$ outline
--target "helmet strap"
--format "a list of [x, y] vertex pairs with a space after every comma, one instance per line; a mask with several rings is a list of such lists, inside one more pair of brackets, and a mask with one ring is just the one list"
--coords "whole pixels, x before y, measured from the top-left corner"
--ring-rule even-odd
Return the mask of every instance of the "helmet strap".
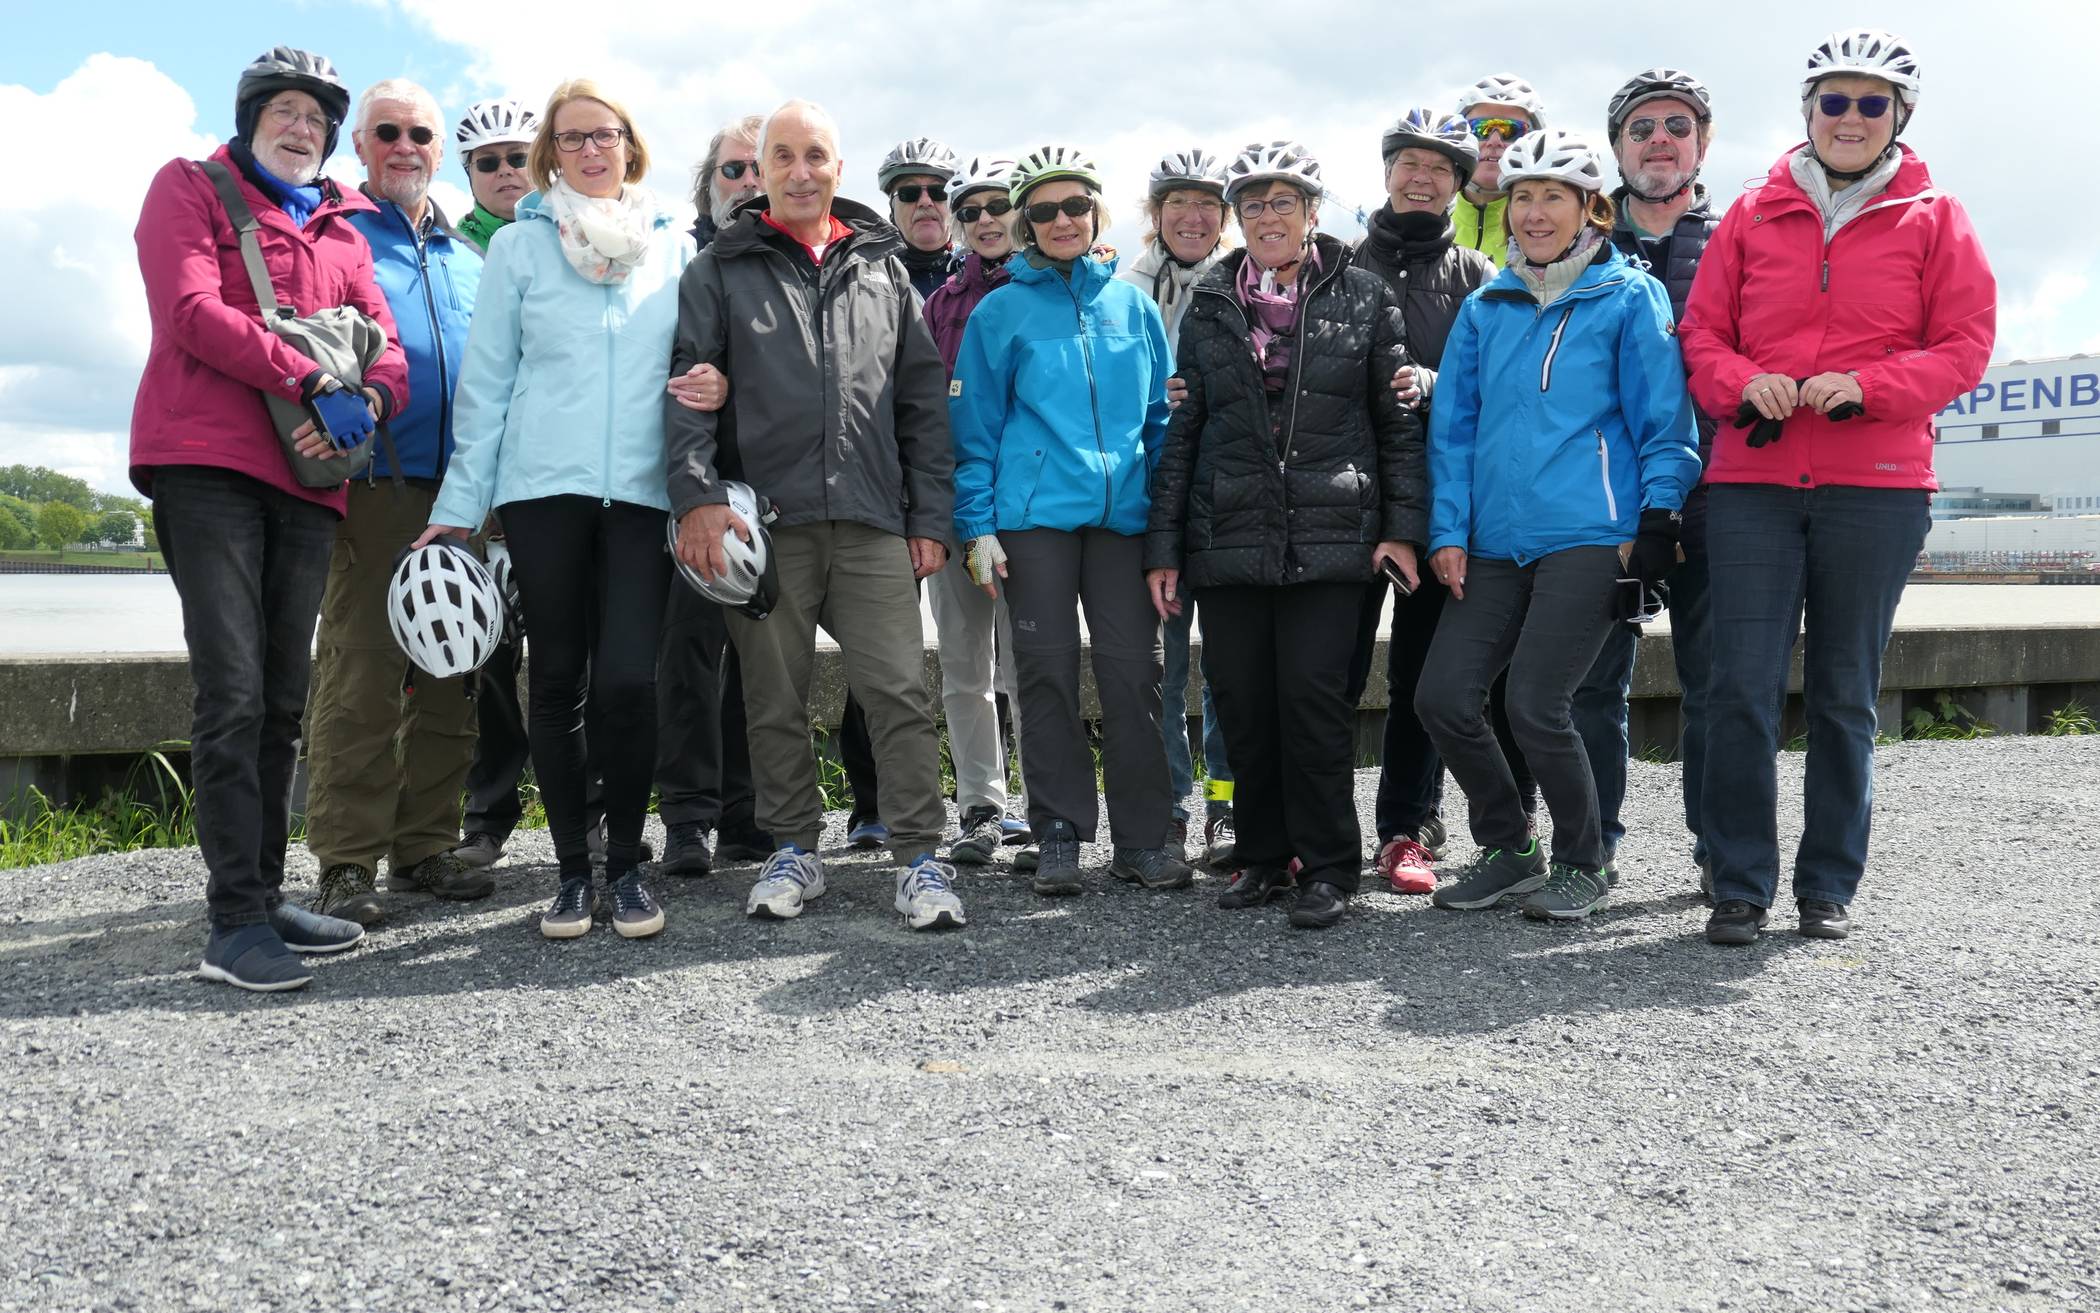
[[1642, 191], [1634, 185], [1631, 179], [1622, 176], [1622, 183], [1630, 196], [1647, 204], [1658, 205], [1670, 203], [1692, 191], [1697, 180], [1700, 169], [1695, 168], [1680, 187], [1670, 192], [1662, 194], [1652, 194]]

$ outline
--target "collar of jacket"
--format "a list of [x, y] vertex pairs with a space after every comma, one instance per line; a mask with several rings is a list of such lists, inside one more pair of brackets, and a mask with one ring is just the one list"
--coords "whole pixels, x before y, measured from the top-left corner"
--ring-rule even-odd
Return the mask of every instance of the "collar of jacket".
[[[462, 234], [447, 218], [434, 197], [425, 197], [428, 212], [421, 237], [441, 237], [450, 242], [465, 242]], [[371, 201], [380, 214], [392, 221], [397, 220], [403, 228], [414, 231], [414, 226], [409, 221], [405, 211], [397, 203], [374, 193], [369, 182], [359, 186], [359, 191]]]
[[[832, 268], [834, 254], [876, 260], [901, 251], [906, 246], [900, 233], [869, 206], [835, 196], [830, 214], [847, 226], [850, 234], [827, 247], [824, 268]], [[720, 258], [735, 258], [779, 250], [767, 235], [773, 231], [759, 217], [769, 207], [763, 193], [738, 207], [732, 222], [719, 230], [711, 249]]]
[[[1089, 300], [1113, 278], [1117, 265], [1115, 257], [1101, 259], [1089, 254], [1085, 254], [1073, 260], [1071, 285], [1081, 300]], [[1017, 250], [1002, 266], [1013, 282], [1025, 284], [1062, 283], [1064, 278], [1049, 264], [1038, 268], [1029, 262], [1025, 253]]]
[[988, 291], [1007, 283], [1011, 276], [1003, 261], [996, 263], [989, 262], [973, 251], [965, 255], [959, 268], [953, 277], [963, 288]]
[[[1249, 318], [1236, 293], [1237, 280], [1243, 263], [1250, 257], [1246, 249], [1242, 247], [1225, 251], [1198, 283], [1195, 290], [1219, 298], [1228, 303], [1235, 314], [1224, 317], [1242, 337], [1250, 335]], [[1301, 309], [1329, 283], [1340, 276], [1350, 262], [1349, 248], [1337, 238], [1325, 233], [1315, 233], [1312, 242], [1320, 260], [1311, 282], [1299, 299]], [[1195, 313], [1205, 300], [1199, 298], [1191, 302], [1190, 313]]]
[[[1793, 157], [1808, 147], [1803, 141], [1786, 151], [1772, 166], [1762, 184], [1744, 195], [1743, 200], [1752, 210], [1753, 219], [1767, 221], [1771, 216], [1797, 207], [1820, 218], [1820, 209], [1792, 174]], [[1937, 194], [1930, 174], [1923, 160], [1907, 145], [1899, 141], [1897, 147], [1901, 161], [1895, 174], [1880, 197], [1865, 208], [1862, 213], [1888, 205], [1910, 203]]]
[[[322, 175], [313, 183], [321, 189], [322, 201], [308, 221], [330, 214], [344, 214], [376, 208], [369, 199], [356, 189], [345, 190], [332, 178]], [[251, 209], [260, 222], [269, 211], [284, 219], [287, 227], [296, 227], [279, 204], [266, 193], [241, 166], [228, 145], [222, 145], [207, 158], [218, 162], [234, 172], [238, 184], [253, 192], [262, 202], [260, 206], [251, 204]]]
[[[1568, 289], [1555, 298], [1554, 305], [1595, 294], [1622, 281], [1630, 263], [1613, 243], [1607, 240], [1598, 242], [1592, 253], [1589, 265]], [[1515, 269], [1505, 268], [1481, 289], [1480, 295], [1487, 300], [1512, 300], [1535, 306], [1537, 299]]]

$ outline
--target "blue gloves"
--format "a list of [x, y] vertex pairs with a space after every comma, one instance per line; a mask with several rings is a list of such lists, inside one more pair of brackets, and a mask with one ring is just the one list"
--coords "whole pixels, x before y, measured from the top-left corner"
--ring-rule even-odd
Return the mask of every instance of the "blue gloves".
[[346, 451], [354, 448], [372, 436], [377, 426], [362, 394], [339, 387], [332, 391], [317, 394], [309, 404], [326, 435], [338, 450]]

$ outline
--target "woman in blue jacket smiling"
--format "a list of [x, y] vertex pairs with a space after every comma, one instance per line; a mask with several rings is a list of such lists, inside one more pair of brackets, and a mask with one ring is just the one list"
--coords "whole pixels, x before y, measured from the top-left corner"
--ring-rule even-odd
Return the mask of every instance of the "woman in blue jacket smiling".
[[1003, 580], [1013, 624], [1020, 711], [1028, 748], [1022, 763], [1031, 823], [1042, 853], [1033, 886], [1045, 896], [1080, 893], [1079, 844], [1094, 838], [1097, 809], [1093, 756], [1079, 709], [1079, 608], [1084, 605], [1103, 720], [1104, 774], [1114, 853], [1111, 875], [1153, 887], [1184, 887], [1191, 870], [1164, 849], [1171, 818], [1169, 777], [1160, 728], [1163, 648], [1141, 568], [1150, 483], [1169, 417], [1165, 383], [1174, 368], [1158, 308], [1138, 288], [1114, 278], [1115, 260], [1088, 254], [1108, 222], [1094, 161], [1071, 146], [1045, 146], [1023, 157], [1009, 177], [1021, 251], [1007, 262], [1013, 280], [988, 294], [968, 320], [951, 384], [950, 414], [956, 451], [956, 527], [974, 582], [994, 593]]
[[672, 564], [664, 545], [668, 514], [662, 417], [682, 271], [695, 252], [682, 222], [641, 185], [648, 154], [626, 111], [594, 84], [580, 78], [557, 87], [541, 120], [527, 166], [539, 190], [518, 203], [516, 220], [491, 241], [454, 403], [455, 451], [422, 543], [444, 532], [463, 538], [496, 508], [506, 533], [523, 608], [531, 618], [530, 737], [533, 765], [547, 813], [562, 883], [540, 926], [549, 939], [587, 934], [595, 902], [587, 840], [584, 708], [592, 700], [601, 734], [616, 749], [599, 754], [604, 771], [606, 878], [614, 928], [626, 938], [655, 934], [664, 914], [638, 875], [639, 846], [656, 753], [655, 665]]
[[[1657, 584], [1675, 563], [1678, 513], [1700, 470], [1684, 375], [1664, 286], [1626, 261], [1608, 240], [1614, 218], [1596, 149], [1574, 133], [1546, 130], [1516, 141], [1501, 162], [1510, 250], [1506, 270], [1466, 299], [1445, 348], [1431, 423], [1431, 570], [1452, 592], [1415, 695], [1417, 711], [1467, 798], [1478, 859], [1432, 895], [1438, 907], [1473, 910], [1525, 893], [1524, 912], [1535, 919], [1579, 919], [1605, 903], [1608, 886], [1594, 782], [1570, 712], [1571, 697], [1616, 621], [1631, 619], [1645, 586]], [[1527, 826], [1511, 770], [1482, 712], [1487, 688], [1507, 668], [1507, 715], [1553, 820], [1551, 864]]]

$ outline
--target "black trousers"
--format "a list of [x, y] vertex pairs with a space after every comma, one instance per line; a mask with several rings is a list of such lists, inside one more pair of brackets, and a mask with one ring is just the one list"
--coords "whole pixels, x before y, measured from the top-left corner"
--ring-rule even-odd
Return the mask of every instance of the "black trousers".
[[1296, 856], [1303, 864], [1300, 881], [1321, 881], [1353, 893], [1358, 888], [1362, 859], [1353, 778], [1355, 700], [1347, 695], [1365, 584], [1335, 583], [1260, 587], [1217, 587], [1196, 589], [1206, 634], [1228, 639], [1204, 644], [1204, 666], [1235, 777], [1234, 804], [1237, 855], [1245, 865], [1282, 869]]
[[[533, 647], [529, 670], [531, 754], [563, 878], [589, 874], [587, 797], [591, 764], [603, 770], [608, 869], [635, 865], [656, 757], [656, 666], [672, 564], [663, 542], [663, 513], [650, 507], [565, 495], [506, 504], [501, 512]], [[586, 762], [585, 704], [594, 709], [591, 738], [599, 747], [595, 763]]]
[[659, 733], [655, 777], [659, 813], [666, 825], [691, 824], [740, 836], [755, 830], [755, 807], [740, 672], [721, 606], [703, 597], [673, 573], [667, 600], [657, 682]]
[[194, 692], [191, 753], [196, 829], [208, 872], [207, 907], [214, 925], [233, 926], [262, 922], [281, 896], [292, 781], [309, 684], [312, 643], [339, 520], [331, 510], [230, 470], [175, 465], [155, 470], [152, 488], [154, 529], [181, 601]]

